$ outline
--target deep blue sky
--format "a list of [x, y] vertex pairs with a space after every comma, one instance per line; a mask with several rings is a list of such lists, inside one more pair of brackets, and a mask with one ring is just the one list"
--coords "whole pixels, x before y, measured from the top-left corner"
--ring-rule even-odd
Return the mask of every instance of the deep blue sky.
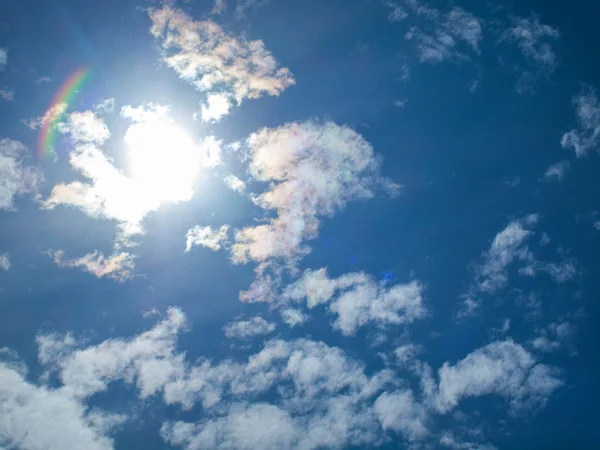
[[[600, 435], [595, 421], [600, 365], [597, 359], [600, 231], [599, 185], [600, 107], [595, 89], [600, 87], [600, 42], [596, 22], [600, 9], [594, 2], [523, 1], [515, 2], [376, 0], [287, 1], [225, 0], [223, 12], [211, 1], [61, 1], [3, 0], [0, 13], [0, 255], [0, 350], [0, 435], [0, 448], [244, 448], [264, 426], [263, 448], [461, 448], [465, 449], [596, 448]], [[157, 115], [154, 105], [170, 106], [169, 117], [139, 121], [150, 137], [149, 153], [164, 163], [151, 168], [152, 189], [165, 190], [184, 175], [165, 178], [181, 140], [159, 147], [151, 141], [165, 138], [152, 130], [167, 123], [190, 137], [202, 152], [209, 135], [220, 141], [219, 163], [198, 162], [201, 172], [190, 181], [194, 196], [172, 199], [145, 210], [138, 224], [144, 231], [123, 237], [118, 228], [131, 223], [127, 212], [154, 198], [138, 197], [126, 204], [123, 217], [110, 213], [110, 202], [129, 194], [119, 191], [90, 213], [90, 198], [59, 197], [56, 187], [78, 181], [93, 187], [106, 182], [97, 162], [82, 150], [89, 144], [124, 178], [136, 171], [124, 139], [135, 121], [124, 112], [130, 106]], [[200, 362], [208, 357], [214, 367], [231, 360], [242, 364], [278, 339], [306, 358], [304, 373], [313, 387], [350, 374], [311, 366], [325, 357], [310, 353], [317, 343], [346, 356], [366, 378], [392, 372], [391, 380], [367, 395], [352, 383], [308, 397], [286, 359], [261, 370], [281, 371], [261, 392], [232, 392], [226, 374], [212, 383], [225, 392], [215, 406], [170, 400], [169, 390], [208, 370]], [[150, 34], [160, 12], [177, 11], [192, 34], [209, 23], [219, 42], [234, 42], [245, 50], [223, 60], [217, 44], [181, 49], [182, 26], [169, 29], [177, 44], [165, 50], [165, 32]], [[160, 336], [144, 356], [110, 346], [110, 342], [130, 342], [167, 319], [167, 308], [178, 307], [187, 318], [170, 355], [160, 354]], [[68, 76], [84, 65], [90, 74], [62, 115], [47, 125], [50, 102]], [[257, 233], [262, 225], [277, 230], [254, 241], [268, 256], [238, 261], [244, 230]], [[403, 305], [381, 306], [390, 292], [417, 282], [420, 294], [404, 300], [423, 309], [412, 318]], [[196, 226], [214, 234], [223, 224], [229, 226], [218, 250], [199, 241], [186, 252], [186, 235]], [[152, 358], [184, 369], [166, 375], [154, 365], [144, 371], [159, 380], [151, 395], [142, 395], [142, 362]], [[220, 72], [208, 63], [186, 77], [170, 58], [176, 55], [225, 62]], [[215, 93], [229, 101], [229, 111], [214, 121], [200, 110]], [[39, 154], [37, 139], [44, 126], [61, 128], [53, 151]], [[320, 416], [328, 418], [325, 435], [336, 436], [320, 445], [303, 440]], [[86, 114], [110, 132], [110, 138], [77, 138], [92, 125], [75, 121]], [[265, 402], [288, 416], [295, 431], [288, 431], [271, 415], [251, 409]], [[327, 404], [356, 394], [348, 408], [355, 420], [333, 414]], [[246, 298], [239, 293], [270, 279], [273, 296]], [[101, 379], [107, 388], [77, 394], [86, 377]], [[170, 427], [177, 421], [198, 425], [178, 441]], [[59, 341], [46, 360], [40, 342], [68, 335], [74, 342]], [[311, 295], [335, 282], [338, 287], [311, 309]], [[256, 412], [258, 426], [235, 419], [239, 408]], [[579, 154], [563, 137], [570, 132], [589, 144]], [[279, 186], [292, 186], [279, 201], [259, 196]], [[403, 363], [393, 352], [409, 344], [420, 349]], [[292, 327], [284, 318], [289, 307], [304, 315], [305, 321]], [[247, 185], [241, 193], [227, 187], [225, 177], [233, 174]], [[241, 91], [253, 75], [263, 83], [254, 96]], [[227, 72], [223, 82], [202, 86], [202, 75]], [[354, 166], [342, 158], [358, 149], [371, 148]], [[294, 81], [270, 90], [263, 86], [281, 79], [285, 67]], [[383, 399], [398, 392], [411, 392], [414, 404], [395, 396], [385, 410]], [[352, 329], [342, 328], [343, 313], [362, 317]], [[192, 443], [204, 428], [217, 436], [213, 442]], [[327, 268], [327, 280], [303, 285], [320, 268]], [[108, 356], [78, 362], [81, 356], [105, 348]], [[435, 388], [426, 393], [424, 367], [430, 367]], [[290, 157], [281, 175], [268, 170]], [[271, 146], [255, 142], [261, 133], [271, 136]], [[108, 370], [106, 361], [126, 361], [121, 368]], [[531, 378], [538, 368], [549, 371], [541, 380]], [[264, 51], [253, 54], [254, 41], [263, 41]], [[101, 110], [96, 106], [109, 98], [114, 107]], [[291, 284], [304, 293], [291, 300]], [[368, 196], [352, 191], [356, 186], [371, 190]], [[94, 413], [106, 428], [91, 426]], [[91, 166], [89, 177], [74, 160]], [[110, 427], [110, 413], [123, 415]], [[24, 404], [14, 400], [27, 388]], [[132, 265], [118, 266], [120, 254]]]

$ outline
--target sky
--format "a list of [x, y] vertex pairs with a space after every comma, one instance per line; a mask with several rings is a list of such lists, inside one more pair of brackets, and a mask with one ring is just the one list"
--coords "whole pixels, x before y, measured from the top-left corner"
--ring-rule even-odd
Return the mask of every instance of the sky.
[[600, 433], [597, 422], [600, 321], [600, 183], [600, 71], [597, 23], [600, 7], [593, 2], [437, 0], [104, 0], [5, 0], [0, 3], [0, 450], [77, 449], [454, 449], [459, 450], [596, 448]]

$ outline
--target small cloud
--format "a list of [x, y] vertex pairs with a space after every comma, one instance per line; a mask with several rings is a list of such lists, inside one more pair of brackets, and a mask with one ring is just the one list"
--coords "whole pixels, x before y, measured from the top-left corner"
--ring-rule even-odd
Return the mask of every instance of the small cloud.
[[304, 324], [305, 322], [309, 320], [309, 316], [303, 313], [299, 309], [288, 308], [280, 311], [281, 316], [284, 323], [293, 328], [296, 326]]
[[95, 105], [94, 106], [94, 111], [101, 113], [111, 113], [114, 111], [115, 105], [115, 99], [113, 98], [109, 98]]
[[50, 81], [52, 80], [47, 76], [43, 76], [35, 80], [35, 84], [41, 85], [40, 84], [51, 82]]
[[518, 186], [520, 183], [520, 177], [514, 177], [506, 179], [502, 182], [508, 186], [513, 188]]
[[542, 246], [542, 247], [547, 245], [551, 242], [551, 238], [549, 236], [546, 232], [543, 232], [540, 241], [540, 246]]
[[203, 122], [217, 122], [224, 116], [228, 114], [231, 107], [230, 97], [226, 94], [209, 93], [207, 96], [207, 103], [201, 106], [201, 116]]
[[576, 109], [579, 125], [579, 129], [574, 129], [564, 134], [561, 141], [563, 148], [573, 147], [577, 157], [585, 156], [590, 150], [594, 150], [598, 151], [600, 147], [600, 103], [595, 89], [585, 86], [578, 95], [573, 98], [573, 104]]
[[275, 324], [268, 322], [260, 317], [255, 317], [248, 320], [237, 321], [229, 324], [224, 327], [224, 333], [227, 338], [246, 339], [251, 337], [270, 334], [275, 330]]
[[59, 267], [74, 268], [81, 268], [99, 278], [107, 277], [121, 282], [133, 278], [132, 271], [134, 267], [134, 256], [126, 252], [116, 253], [108, 257], [97, 251], [93, 251], [80, 258], [67, 260], [64, 259], [64, 251], [58, 250], [53, 253], [49, 253], [53, 260]]
[[408, 17], [408, 13], [405, 8], [396, 2], [392, 1], [385, 1], [383, 4], [392, 10], [389, 12], [388, 18], [389, 22], [396, 22], [401, 21]]
[[68, 106], [67, 103], [59, 103], [49, 108], [41, 117], [26, 119], [22, 119], [21, 122], [22, 123], [31, 129], [34, 130], [41, 127], [45, 127], [49, 125], [59, 119], [66, 111]]
[[228, 242], [228, 238], [227, 236], [229, 229], [229, 225], [223, 225], [218, 230], [214, 230], [209, 226], [204, 227], [196, 226], [189, 230], [186, 235], [186, 247], [185, 251], [189, 252], [193, 246], [203, 246], [215, 251], [220, 250], [222, 244]]
[[0, 98], [4, 99], [5, 100], [10, 101], [14, 100], [14, 91], [11, 90], [7, 88], [4, 88], [0, 89]]
[[237, 177], [231, 174], [230, 174], [225, 177], [224, 181], [227, 186], [231, 189], [235, 191], [240, 193], [244, 191], [246, 187], [245, 183], [240, 179]]
[[403, 99], [401, 100], [395, 100], [393, 103], [394, 106], [400, 108], [405, 108], [408, 102], [408, 100], [407, 99]]
[[0, 268], [1, 268], [6, 271], [8, 271], [9, 270], [11, 265], [10, 263], [9, 254], [7, 253], [3, 253], [5, 254], [0, 255]]
[[213, 8], [211, 12], [211, 14], [213, 14], [217, 15], [221, 14], [227, 9], [227, 5], [226, 0], [215, 0]]
[[7, 64], [8, 60], [8, 54], [6, 49], [4, 48], [0, 48], [0, 71], [4, 70]]
[[40, 184], [43, 180], [43, 175], [41, 171], [38, 167], [25, 165], [25, 162], [28, 156], [28, 149], [20, 142], [4, 138], [0, 140], [0, 180], [2, 180], [2, 189], [0, 189], [0, 209], [9, 210], [14, 210], [14, 197], [30, 193], [35, 195]]
[[546, 170], [544, 177], [549, 180], [562, 181], [566, 175], [570, 168], [570, 162], [565, 160], [552, 165]]

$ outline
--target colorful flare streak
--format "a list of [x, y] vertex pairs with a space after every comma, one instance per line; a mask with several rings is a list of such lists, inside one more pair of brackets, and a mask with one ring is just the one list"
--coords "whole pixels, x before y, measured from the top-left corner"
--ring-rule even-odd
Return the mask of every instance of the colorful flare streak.
[[58, 91], [55, 95], [47, 111], [47, 115], [56, 112], [52, 117], [48, 117], [42, 124], [41, 132], [39, 136], [38, 149], [41, 158], [53, 149], [57, 131], [57, 124], [64, 114], [76, 94], [88, 78], [89, 70], [87, 67], [81, 67], [71, 74], [63, 83]]

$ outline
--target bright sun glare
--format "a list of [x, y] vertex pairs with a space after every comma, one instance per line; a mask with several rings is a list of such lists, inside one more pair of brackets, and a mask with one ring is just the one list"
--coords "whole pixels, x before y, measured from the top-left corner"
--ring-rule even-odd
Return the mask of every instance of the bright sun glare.
[[187, 134], [165, 118], [133, 124], [128, 130], [125, 136], [125, 143], [128, 149], [128, 161], [132, 179], [141, 189], [145, 198], [160, 203], [190, 200], [193, 194], [193, 183], [200, 169], [202, 154], [201, 150]]

